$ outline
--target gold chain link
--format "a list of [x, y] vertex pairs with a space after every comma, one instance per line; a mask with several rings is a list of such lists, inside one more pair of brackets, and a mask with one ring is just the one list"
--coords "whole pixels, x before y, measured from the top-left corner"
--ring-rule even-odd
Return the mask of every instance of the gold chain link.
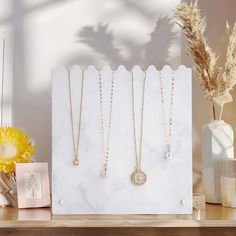
[[104, 158], [104, 171], [107, 172], [108, 170], [109, 153], [110, 145], [110, 136], [112, 121], [112, 108], [113, 104], [114, 88], [114, 73], [112, 70], [112, 77], [111, 88], [110, 97], [109, 116], [108, 125], [107, 138], [106, 146], [105, 143], [104, 124], [103, 104], [103, 95], [102, 82], [102, 78], [100, 70], [99, 73], [99, 85], [100, 103], [100, 118], [101, 124], [102, 142], [102, 146]]
[[167, 117], [166, 103], [164, 97], [163, 78], [161, 70], [160, 72], [160, 78], [161, 96], [162, 107], [163, 111], [164, 121], [165, 135], [167, 152], [171, 152], [172, 150], [171, 144], [173, 123], [173, 107], [174, 99], [175, 81], [175, 75], [173, 70], [172, 74], [171, 89], [170, 106], [169, 117]]
[[142, 91], [142, 103], [141, 114], [140, 135], [139, 151], [139, 155], [138, 156], [137, 143], [136, 127], [135, 116], [135, 104], [134, 79], [133, 71], [131, 71], [132, 81], [132, 104], [133, 122], [133, 129], [134, 141], [135, 151], [136, 163], [138, 170], [141, 166], [142, 152], [143, 132], [143, 128], [144, 114], [145, 93], [146, 81], [146, 72], [144, 72], [144, 77]]
[[71, 83], [71, 79], [70, 70], [68, 70], [68, 81], [69, 93], [70, 109], [71, 127], [72, 131], [72, 135], [74, 154], [74, 163], [75, 165], [79, 165], [79, 153], [80, 135], [81, 126], [83, 103], [83, 97], [84, 79], [84, 70], [82, 70], [82, 78], [81, 85], [80, 102], [79, 120], [77, 142], [76, 144], [75, 138], [74, 121], [74, 116], [72, 100], [72, 94]]

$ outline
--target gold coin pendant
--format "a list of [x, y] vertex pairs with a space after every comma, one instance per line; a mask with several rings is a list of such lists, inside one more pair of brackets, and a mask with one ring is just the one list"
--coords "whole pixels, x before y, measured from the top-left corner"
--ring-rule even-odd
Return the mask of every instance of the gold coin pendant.
[[138, 186], [142, 185], [146, 182], [147, 178], [145, 173], [140, 169], [137, 169], [132, 173], [131, 178], [133, 184]]

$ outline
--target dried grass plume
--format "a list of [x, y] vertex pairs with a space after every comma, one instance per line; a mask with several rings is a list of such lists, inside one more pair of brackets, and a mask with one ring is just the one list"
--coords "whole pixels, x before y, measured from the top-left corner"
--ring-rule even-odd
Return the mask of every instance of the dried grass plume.
[[204, 16], [203, 18], [196, 2], [188, 4], [184, 2], [177, 6], [174, 12], [175, 16], [177, 19], [177, 23], [181, 28], [183, 32], [186, 37], [188, 44], [188, 53], [192, 58], [195, 65], [195, 71], [206, 98], [212, 102], [213, 110], [213, 117], [215, 120], [215, 109], [214, 104], [216, 104], [223, 108], [223, 105], [232, 101], [232, 97], [230, 93], [236, 83], [236, 25], [235, 23], [231, 30], [229, 26], [230, 25], [226, 24], [226, 29], [229, 41], [227, 51], [227, 57], [225, 65], [224, 71], [217, 65], [217, 61], [218, 57], [209, 46], [206, 39], [204, 35], [206, 28], [206, 21]]

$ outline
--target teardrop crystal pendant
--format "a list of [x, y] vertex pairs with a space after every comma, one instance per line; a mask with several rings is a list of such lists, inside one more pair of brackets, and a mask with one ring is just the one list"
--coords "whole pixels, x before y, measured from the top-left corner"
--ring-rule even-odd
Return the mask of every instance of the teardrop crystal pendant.
[[79, 160], [76, 159], [76, 161], [75, 159], [73, 163], [75, 166], [79, 166]]
[[165, 158], [168, 159], [172, 159], [173, 157], [173, 153], [169, 151], [167, 153], [166, 151]]

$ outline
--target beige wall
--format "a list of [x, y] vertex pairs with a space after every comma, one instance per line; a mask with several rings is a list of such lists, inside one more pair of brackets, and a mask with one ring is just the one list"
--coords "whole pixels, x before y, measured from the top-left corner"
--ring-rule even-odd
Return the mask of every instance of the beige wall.
[[[180, 38], [177, 28], [168, 17], [173, 8], [178, 4], [181, 0], [163, 0], [159, 1], [153, 0], [140, 1], [130, 0], [63, 0], [0, 0], [0, 28], [12, 28], [15, 34], [15, 48], [14, 91], [14, 104], [13, 109], [15, 126], [23, 128], [32, 136], [37, 147], [36, 160], [41, 161], [50, 161], [51, 155], [51, 117], [50, 76], [52, 68], [60, 64], [71, 65], [75, 63], [86, 66], [93, 63], [98, 66], [109, 64], [115, 67], [119, 64], [123, 64], [130, 68], [135, 64], [140, 64], [144, 67], [150, 64], [154, 64], [159, 68], [168, 62], [175, 67], [181, 63], [191, 66], [191, 60], [185, 56], [186, 50], [185, 41]], [[208, 28], [207, 35], [211, 44], [220, 56], [220, 63], [224, 61], [226, 39], [224, 35], [224, 28], [226, 19], [231, 23], [236, 20], [235, 8], [236, 10], [236, 0], [200, 0], [199, 4], [208, 19]], [[201, 127], [211, 119], [209, 104], [205, 101], [198, 83], [195, 79], [193, 85], [193, 130], [194, 164], [194, 178], [196, 188], [200, 188], [200, 161], [201, 157], [200, 148], [200, 135]], [[225, 108], [224, 119], [236, 128], [236, 106], [234, 102]]]

